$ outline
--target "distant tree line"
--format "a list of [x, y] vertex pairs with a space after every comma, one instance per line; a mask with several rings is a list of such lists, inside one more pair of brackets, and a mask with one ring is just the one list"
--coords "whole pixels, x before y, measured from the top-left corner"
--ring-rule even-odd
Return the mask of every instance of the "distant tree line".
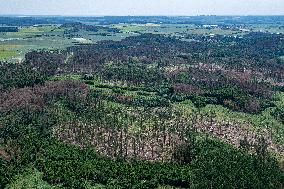
[[0, 27], [0, 32], [18, 32], [18, 27]]

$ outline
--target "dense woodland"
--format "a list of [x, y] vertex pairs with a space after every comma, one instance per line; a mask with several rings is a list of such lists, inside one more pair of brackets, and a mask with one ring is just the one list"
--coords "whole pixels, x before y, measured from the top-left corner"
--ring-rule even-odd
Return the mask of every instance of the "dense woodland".
[[16, 27], [0, 27], [0, 32], [18, 32], [18, 28]]
[[[210, 105], [226, 107], [229, 111], [257, 115], [268, 109], [273, 109], [271, 116], [276, 120], [284, 123], [284, 110], [275, 103], [274, 95], [284, 90], [284, 61], [280, 58], [284, 53], [284, 34], [250, 33], [240, 38], [221, 36], [189, 36], [193, 40], [189, 42], [162, 35], [146, 34], [127, 38], [121, 41], [103, 41], [96, 44], [71, 47], [65, 50], [43, 51], [34, 51], [27, 53], [23, 62], [18, 64], [0, 62], [0, 188], [10, 188], [25, 175], [34, 175], [35, 170], [41, 174], [39, 182], [45, 183], [48, 188], [160, 188], [164, 187], [191, 188], [282, 188], [284, 183], [283, 165], [280, 164], [284, 151], [282, 138], [275, 140], [272, 131], [263, 134], [256, 132], [251, 128], [243, 128], [238, 121], [218, 121], [214, 112], [204, 113], [200, 109]], [[81, 29], [88, 31], [109, 29], [75, 23], [63, 25], [64, 28]], [[192, 108], [186, 108], [189, 103]]]
[[276, 90], [282, 90], [284, 75], [284, 63], [278, 58], [282, 54], [284, 54], [283, 35], [265, 34], [252, 33], [241, 39], [232, 39], [228, 37], [219, 37], [216, 39], [205, 38], [194, 42], [185, 42], [172, 38], [159, 35], [147, 34], [134, 37], [130, 37], [120, 42], [107, 41], [94, 45], [89, 45], [69, 48], [66, 52], [31, 52], [26, 55], [26, 62], [47, 76], [58, 74], [68, 74], [72, 73], [83, 74], [91, 74], [107, 81], [120, 82], [127, 86], [143, 87], [153, 92], [157, 92], [158, 96], [163, 97], [169, 100], [178, 101], [189, 99], [197, 106], [202, 106], [210, 103], [223, 105], [233, 110], [256, 113], [272, 105], [268, 100]]

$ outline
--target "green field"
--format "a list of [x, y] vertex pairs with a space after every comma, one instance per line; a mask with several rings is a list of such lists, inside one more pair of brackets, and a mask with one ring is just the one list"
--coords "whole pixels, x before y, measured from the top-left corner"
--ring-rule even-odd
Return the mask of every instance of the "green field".
[[[108, 40], [119, 41], [125, 38], [134, 35], [127, 33], [111, 33], [104, 31], [92, 32], [81, 30], [70, 34], [74, 35], [74, 37], [64, 34], [65, 29], [60, 27], [60, 25], [37, 25], [39, 26], [20, 27], [18, 32], [6, 32], [0, 33], [0, 50], [3, 49], [0, 53], [0, 60], [11, 60], [14, 58], [23, 58], [25, 53], [34, 50], [45, 49], [49, 50], [56, 49], [65, 49], [76, 44], [95, 43], [99, 41]], [[18, 51], [19, 53], [15, 52]]]
[[282, 33], [283, 35], [284, 31], [284, 27], [280, 25], [275, 24], [273, 25], [263, 24], [259, 24], [257, 25], [252, 25], [248, 26], [253, 30], [251, 31], [260, 32], [258, 31], [262, 32], [277, 33]]
[[19, 54], [15, 51], [8, 50], [0, 49], [0, 60], [5, 60], [10, 58], [15, 57]]
[[191, 24], [140, 24], [117, 24], [111, 26], [117, 28], [124, 32], [129, 33], [136, 32], [149, 33], [160, 34], [164, 34], [174, 36], [180, 36], [189, 34], [206, 35], [212, 34], [225, 35], [229, 35], [238, 34], [242, 35], [246, 32], [239, 31], [235, 31], [230, 29], [212, 28], [213, 29], [207, 28], [201, 28]]

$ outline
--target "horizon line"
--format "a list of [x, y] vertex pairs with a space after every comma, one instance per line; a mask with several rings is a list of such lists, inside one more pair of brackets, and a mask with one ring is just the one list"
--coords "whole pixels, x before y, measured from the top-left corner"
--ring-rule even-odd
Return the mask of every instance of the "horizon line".
[[68, 14], [64, 15], [42, 14], [0, 14], [0, 17], [5, 16], [10, 16], [21, 17], [19, 16], [28, 17], [42, 17], [46, 16], [51, 17], [189, 17], [208, 16], [233, 16], [245, 17], [250, 16], [284, 16], [284, 14], [244, 14], [208, 14], [190, 15], [76, 15]]

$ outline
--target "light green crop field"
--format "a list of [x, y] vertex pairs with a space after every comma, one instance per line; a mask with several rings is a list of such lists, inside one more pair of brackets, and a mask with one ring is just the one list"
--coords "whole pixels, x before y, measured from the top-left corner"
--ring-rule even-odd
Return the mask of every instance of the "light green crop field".
[[0, 60], [5, 60], [16, 56], [19, 54], [15, 51], [9, 50], [0, 49]]
[[71, 33], [71, 36], [64, 33], [65, 29], [60, 27], [60, 25], [35, 25], [37, 26], [20, 27], [18, 32], [4, 32], [0, 33], [0, 50], [3, 50], [0, 53], [0, 60], [4, 60], [10, 61], [15, 58], [23, 58], [26, 53], [33, 50], [42, 50], [65, 49], [76, 44], [92, 43], [96, 43], [100, 41], [107, 40], [119, 41], [126, 38], [138, 34], [122, 33], [113, 33], [105, 31], [92, 32], [81, 30], [80, 31]]
[[260, 31], [262, 32], [277, 33], [284, 33], [284, 27], [283, 25], [279, 25], [275, 24], [276, 25], [269, 24], [271, 25], [265, 24], [260, 24], [256, 25], [252, 25], [248, 26], [252, 29], [252, 31], [258, 32]]
[[12, 32], [0, 33], [0, 50], [2, 50], [0, 53], [0, 60], [4, 60], [10, 61], [15, 58], [24, 58], [25, 53], [33, 50], [44, 49], [63, 49], [71, 45], [74, 40], [64, 37], [64, 30], [58, 25], [38, 25], [40, 26], [21, 27], [18, 32]]
[[64, 30], [62, 27], [61, 29], [59, 25], [40, 25], [36, 26], [24, 27], [20, 28], [19, 32], [22, 33], [31, 33], [48, 32], [64, 32]]

